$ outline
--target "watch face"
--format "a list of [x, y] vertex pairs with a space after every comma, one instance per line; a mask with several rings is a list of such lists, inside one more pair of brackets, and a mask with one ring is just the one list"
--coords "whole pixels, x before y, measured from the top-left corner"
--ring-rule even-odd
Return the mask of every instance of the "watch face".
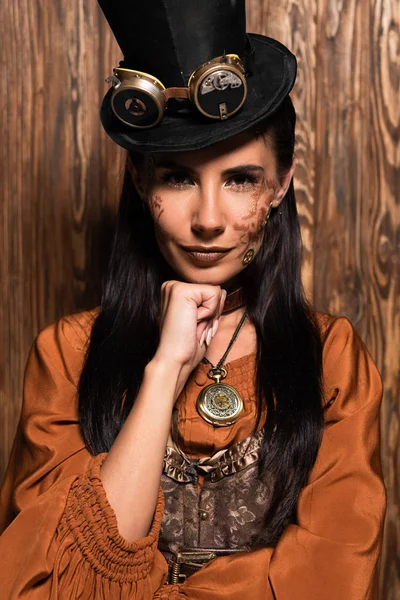
[[112, 101], [112, 107], [118, 118], [127, 124], [133, 127], [144, 128], [152, 127], [158, 123], [161, 119], [163, 114], [162, 108], [153, 96], [145, 91], [138, 89], [123, 88], [116, 91]]
[[201, 79], [197, 82], [194, 101], [199, 110], [204, 114], [212, 118], [221, 119], [227, 118], [239, 110], [246, 98], [247, 91], [245, 79], [231, 70], [222, 68], [209, 73], [205, 73]]
[[197, 403], [197, 410], [204, 420], [216, 426], [227, 426], [233, 424], [240, 415], [243, 409], [243, 401], [236, 389], [226, 384], [218, 383], [210, 385], [203, 389], [198, 398]]

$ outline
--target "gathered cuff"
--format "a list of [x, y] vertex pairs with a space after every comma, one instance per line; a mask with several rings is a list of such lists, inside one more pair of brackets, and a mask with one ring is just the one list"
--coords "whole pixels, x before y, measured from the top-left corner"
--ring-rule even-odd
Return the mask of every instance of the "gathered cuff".
[[116, 516], [108, 501], [101, 479], [100, 468], [108, 453], [102, 453], [91, 459], [86, 474], [77, 479], [72, 485], [68, 496], [64, 516], [65, 524], [72, 534], [82, 554], [91, 565], [94, 570], [104, 577], [123, 583], [137, 581], [145, 578], [150, 572], [157, 547], [158, 539], [164, 508], [164, 499], [161, 485], [159, 491], [155, 511], [151, 528], [148, 535], [133, 542], [129, 542], [119, 533]]
[[161, 587], [153, 596], [153, 600], [179, 600], [179, 593], [182, 584], [178, 584], [170, 585], [166, 584]]

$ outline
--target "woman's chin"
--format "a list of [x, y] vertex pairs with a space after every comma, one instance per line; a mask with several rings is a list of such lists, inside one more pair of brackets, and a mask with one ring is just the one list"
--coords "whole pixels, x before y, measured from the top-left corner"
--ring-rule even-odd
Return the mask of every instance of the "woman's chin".
[[233, 282], [237, 281], [242, 271], [234, 272], [223, 272], [216, 270], [207, 269], [195, 270], [185, 271], [180, 274], [180, 279], [188, 283], [213, 285], [217, 286], [217, 285], [226, 287], [226, 284], [230, 284]]

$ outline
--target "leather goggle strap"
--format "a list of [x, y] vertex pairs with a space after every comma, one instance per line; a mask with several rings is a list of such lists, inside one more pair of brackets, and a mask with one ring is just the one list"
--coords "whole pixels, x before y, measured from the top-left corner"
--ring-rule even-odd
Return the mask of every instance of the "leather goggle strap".
[[171, 87], [164, 90], [163, 89], [163, 94], [165, 98], [165, 100], [169, 100], [171, 98], [183, 98], [188, 99], [189, 97], [189, 88], [177, 87]]

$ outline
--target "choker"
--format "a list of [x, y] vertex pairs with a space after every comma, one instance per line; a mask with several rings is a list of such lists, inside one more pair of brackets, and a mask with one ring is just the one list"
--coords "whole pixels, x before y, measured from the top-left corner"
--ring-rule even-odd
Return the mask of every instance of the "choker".
[[230, 314], [236, 310], [245, 306], [245, 301], [242, 286], [227, 295], [222, 313], [222, 315]]

